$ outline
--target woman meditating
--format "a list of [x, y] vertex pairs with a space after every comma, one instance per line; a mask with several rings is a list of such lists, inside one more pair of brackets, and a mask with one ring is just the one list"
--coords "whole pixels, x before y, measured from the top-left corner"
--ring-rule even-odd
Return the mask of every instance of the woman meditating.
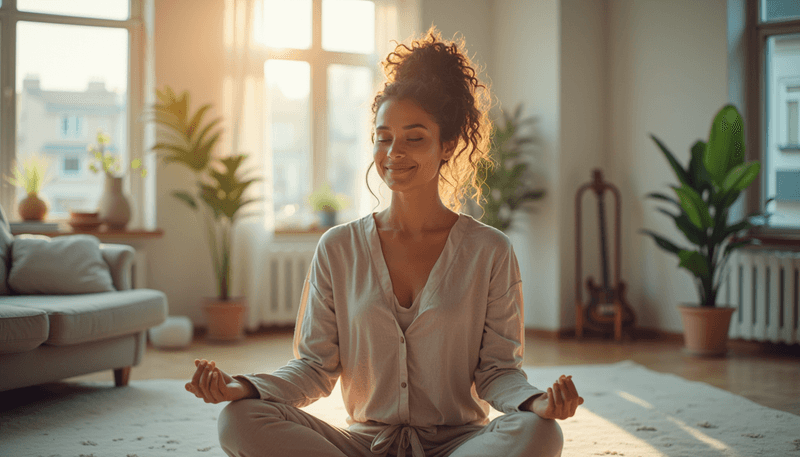
[[[211, 361], [195, 360], [196, 370], [186, 389], [207, 402], [231, 401], [221, 412], [218, 424], [221, 447], [230, 456], [448, 456], [560, 456], [564, 438], [555, 420], [570, 418], [582, 402], [570, 377], [562, 376], [545, 392], [529, 384], [521, 367], [524, 347], [522, 284], [517, 260], [507, 235], [458, 211], [467, 184], [475, 190], [475, 201], [481, 200], [475, 170], [488, 159], [488, 89], [476, 79], [476, 72], [459, 44], [443, 41], [434, 28], [410, 46], [400, 45], [383, 62], [388, 81], [374, 99], [373, 165], [393, 194], [388, 209], [330, 229], [321, 238], [304, 284], [293, 342], [295, 359], [271, 374], [228, 375]], [[329, 395], [340, 377], [349, 428], [337, 428], [299, 409]], [[505, 414], [489, 422], [489, 405]]]

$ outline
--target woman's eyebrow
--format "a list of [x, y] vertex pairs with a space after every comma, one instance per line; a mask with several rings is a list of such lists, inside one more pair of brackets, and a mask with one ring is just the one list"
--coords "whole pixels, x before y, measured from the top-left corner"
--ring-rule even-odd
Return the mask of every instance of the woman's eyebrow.
[[[421, 124], [413, 124], [402, 127], [404, 130], [408, 130], [416, 128], [424, 128], [422, 129], [428, 130], [428, 129], [425, 125]], [[376, 127], [376, 130], [389, 130], [391, 129], [387, 126], [382, 125]]]

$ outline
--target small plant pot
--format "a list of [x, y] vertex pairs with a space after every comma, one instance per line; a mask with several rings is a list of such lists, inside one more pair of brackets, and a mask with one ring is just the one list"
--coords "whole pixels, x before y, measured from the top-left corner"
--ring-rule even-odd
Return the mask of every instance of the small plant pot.
[[319, 211], [320, 221], [320, 227], [326, 227], [330, 228], [336, 225], [336, 221], [337, 213], [336, 211]]
[[20, 201], [18, 208], [20, 216], [24, 221], [42, 221], [47, 213], [47, 206], [45, 202], [39, 198], [35, 192], [27, 193], [27, 197]]
[[724, 356], [727, 352], [728, 335], [731, 318], [735, 308], [725, 307], [704, 307], [684, 305], [678, 307], [680, 309], [684, 330], [684, 339], [685, 351], [691, 355], [702, 356]]
[[242, 340], [244, 336], [245, 313], [247, 309], [245, 297], [233, 297], [224, 301], [215, 297], [213, 298], [206, 297], [203, 300], [207, 326], [207, 333], [206, 337], [211, 341], [220, 342], [234, 342]]

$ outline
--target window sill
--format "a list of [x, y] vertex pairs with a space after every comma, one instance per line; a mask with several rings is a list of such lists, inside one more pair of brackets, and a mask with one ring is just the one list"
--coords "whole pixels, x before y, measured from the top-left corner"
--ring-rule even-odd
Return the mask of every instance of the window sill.
[[104, 227], [97, 230], [77, 231], [67, 227], [61, 227], [56, 231], [12, 231], [13, 235], [27, 234], [44, 235], [52, 237], [81, 234], [87, 234], [95, 236], [102, 242], [117, 242], [115, 241], [129, 242], [150, 239], [155, 239], [163, 237], [163, 229], [157, 229], [152, 230], [138, 229], [110, 230]]
[[744, 249], [755, 250], [783, 250], [800, 251], [800, 228], [796, 229], [764, 228], [758, 228], [747, 233], [746, 238], [751, 238], [759, 240], [761, 244], [745, 246]]

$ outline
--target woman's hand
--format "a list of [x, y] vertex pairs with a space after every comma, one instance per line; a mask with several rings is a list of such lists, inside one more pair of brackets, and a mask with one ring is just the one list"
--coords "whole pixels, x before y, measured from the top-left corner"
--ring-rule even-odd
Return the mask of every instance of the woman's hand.
[[548, 388], [547, 393], [537, 396], [533, 401], [530, 410], [545, 419], [567, 419], [575, 414], [578, 406], [584, 403], [584, 399], [579, 396], [570, 376], [562, 375], [556, 383], [550, 388]]
[[201, 398], [207, 403], [219, 403], [225, 401], [234, 401], [246, 398], [257, 398], [257, 394], [249, 384], [243, 383], [233, 378], [215, 366], [215, 362], [211, 361], [195, 359], [196, 370], [190, 383], [185, 384], [186, 390], [194, 394], [196, 397]]

